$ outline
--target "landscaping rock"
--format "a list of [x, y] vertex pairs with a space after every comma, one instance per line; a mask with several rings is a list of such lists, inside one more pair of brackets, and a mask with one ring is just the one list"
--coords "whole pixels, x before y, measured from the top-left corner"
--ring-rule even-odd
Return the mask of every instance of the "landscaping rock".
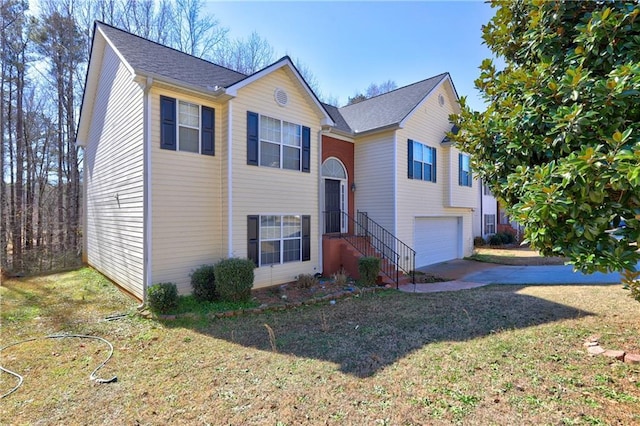
[[585, 348], [586, 347], [598, 346], [599, 345], [598, 341], [586, 341], [584, 344]]
[[587, 349], [588, 353], [592, 355], [598, 355], [603, 353], [606, 351], [601, 346], [597, 345], [598, 346], [589, 346]]
[[625, 354], [625, 352], [621, 350], [605, 350], [602, 355], [612, 358], [616, 359], [621, 361], [624, 360]]
[[640, 354], [628, 353], [624, 355], [624, 362], [627, 363], [636, 364], [640, 364]]

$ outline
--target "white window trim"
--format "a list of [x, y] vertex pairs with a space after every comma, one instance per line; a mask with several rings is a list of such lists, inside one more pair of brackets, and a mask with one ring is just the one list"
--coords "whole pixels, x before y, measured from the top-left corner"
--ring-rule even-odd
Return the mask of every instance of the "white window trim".
[[[413, 179], [416, 180], [420, 180], [428, 182], [434, 182], [431, 175], [429, 179], [425, 179], [424, 172], [424, 165], [426, 164], [430, 165], [433, 170], [434, 167], [433, 158], [436, 154], [436, 148], [425, 144], [419, 141], [413, 140], [413, 143], [422, 145], [423, 155], [424, 159], [424, 150], [426, 149], [430, 150], [432, 158], [431, 162], [424, 161], [420, 160], [413, 159], [412, 166], [413, 168], [413, 163], [418, 162], [423, 166], [421, 166], [422, 174], [422, 178], [416, 178], [415, 174], [414, 172]], [[437, 170], [433, 172], [437, 173]]]
[[[176, 131], [176, 151], [196, 154], [201, 154], [202, 146], [201, 142], [202, 134], [202, 105], [187, 101], [186, 100], [176, 99], [177, 104]], [[180, 129], [181, 127], [198, 130], [197, 146], [198, 148], [197, 152], [193, 151], [183, 150], [180, 149]], [[185, 124], [180, 124], [180, 104], [183, 103], [189, 105], [193, 105], [198, 107], [198, 127], [192, 126]]]
[[[258, 129], [258, 163], [260, 167], [266, 167], [284, 170], [298, 171], [302, 171], [302, 125], [277, 118], [261, 114], [259, 114]], [[263, 117], [278, 121], [280, 124], [280, 140], [279, 142], [263, 139], [262, 132], [262, 121]], [[262, 142], [280, 146], [279, 147], [279, 167], [274, 167], [262, 164]], [[299, 165], [299, 169], [284, 168], [284, 146], [292, 148], [297, 148], [298, 152]], [[300, 133], [300, 145], [298, 146], [289, 144], [284, 141], [284, 123], [287, 123], [297, 127]]]
[[[287, 263], [302, 262], [302, 214], [265, 214], [263, 215], [259, 215], [259, 230], [258, 251], [259, 267], [264, 266], [281, 265]], [[272, 216], [280, 218], [280, 238], [262, 238], [262, 218]], [[272, 242], [274, 241], [280, 241], [279, 262], [275, 263], [262, 263], [262, 242]], [[288, 238], [283, 235], [284, 229], [284, 216], [294, 216], [300, 218], [300, 236], [298, 237]], [[288, 241], [291, 240], [299, 240], [299, 258], [296, 260], [284, 261], [284, 241]]]
[[[467, 173], [468, 184], [464, 182], [460, 182], [459, 185], [460, 186], [468, 187], [472, 187], [472, 182], [471, 163], [471, 159], [469, 155], [467, 154], [461, 153], [461, 154], [463, 161], [461, 161], [459, 173], [462, 175], [463, 173]], [[464, 159], [467, 158], [468, 170], [464, 170]]]
[[[484, 228], [483, 230], [485, 235], [494, 234], [496, 233], [496, 215], [494, 214], [484, 214], [484, 219], [483, 217], [484, 224]], [[493, 230], [491, 231], [487, 230], [487, 229], [488, 224], [489, 225], [491, 226]], [[490, 222], [487, 218], [489, 217], [492, 216], [494, 220]]]

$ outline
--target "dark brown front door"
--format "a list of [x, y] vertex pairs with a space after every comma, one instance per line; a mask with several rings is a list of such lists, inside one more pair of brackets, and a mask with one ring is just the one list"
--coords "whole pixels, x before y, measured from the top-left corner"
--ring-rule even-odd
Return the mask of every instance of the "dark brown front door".
[[341, 203], [340, 199], [341, 181], [329, 179], [325, 179], [325, 232], [330, 233], [341, 232]]

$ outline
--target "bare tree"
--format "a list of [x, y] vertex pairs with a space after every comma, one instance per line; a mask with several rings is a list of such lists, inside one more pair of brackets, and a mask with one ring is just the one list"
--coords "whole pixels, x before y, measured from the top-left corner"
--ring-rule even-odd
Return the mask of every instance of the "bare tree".
[[370, 84], [367, 89], [364, 93], [357, 92], [353, 97], [349, 97], [347, 105], [351, 105], [391, 91], [397, 89], [397, 85], [393, 80], [388, 80], [379, 84], [373, 83]]
[[173, 47], [191, 55], [203, 58], [209, 58], [214, 52], [217, 45], [225, 39], [228, 29], [221, 27], [218, 20], [210, 15], [202, 15], [203, 0], [176, 0], [173, 12], [173, 21], [171, 27], [171, 33], [170, 42]]
[[211, 59], [217, 64], [221, 65], [247, 75], [251, 74], [265, 67], [273, 62], [275, 58], [274, 50], [267, 40], [259, 36], [257, 32], [253, 32], [246, 40], [241, 38], [230, 41], [226, 40], [220, 43]]

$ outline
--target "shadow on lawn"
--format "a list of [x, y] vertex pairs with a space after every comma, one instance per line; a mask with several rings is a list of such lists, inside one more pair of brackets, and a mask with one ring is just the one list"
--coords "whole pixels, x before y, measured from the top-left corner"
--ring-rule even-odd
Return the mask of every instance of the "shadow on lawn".
[[[340, 300], [334, 305], [330, 304], [216, 320], [196, 330], [204, 334], [261, 350], [271, 351], [274, 343], [279, 353], [322, 360], [339, 364], [341, 371], [360, 377], [368, 377], [412, 352], [428, 344], [447, 341], [467, 341], [504, 330], [524, 328], [561, 320], [585, 317], [592, 313], [516, 292], [523, 286], [496, 286], [452, 293], [409, 294], [392, 291], [364, 295], [359, 298]], [[275, 342], [271, 341], [266, 324], [273, 330]], [[166, 326], [185, 326], [179, 322], [168, 322]]]

